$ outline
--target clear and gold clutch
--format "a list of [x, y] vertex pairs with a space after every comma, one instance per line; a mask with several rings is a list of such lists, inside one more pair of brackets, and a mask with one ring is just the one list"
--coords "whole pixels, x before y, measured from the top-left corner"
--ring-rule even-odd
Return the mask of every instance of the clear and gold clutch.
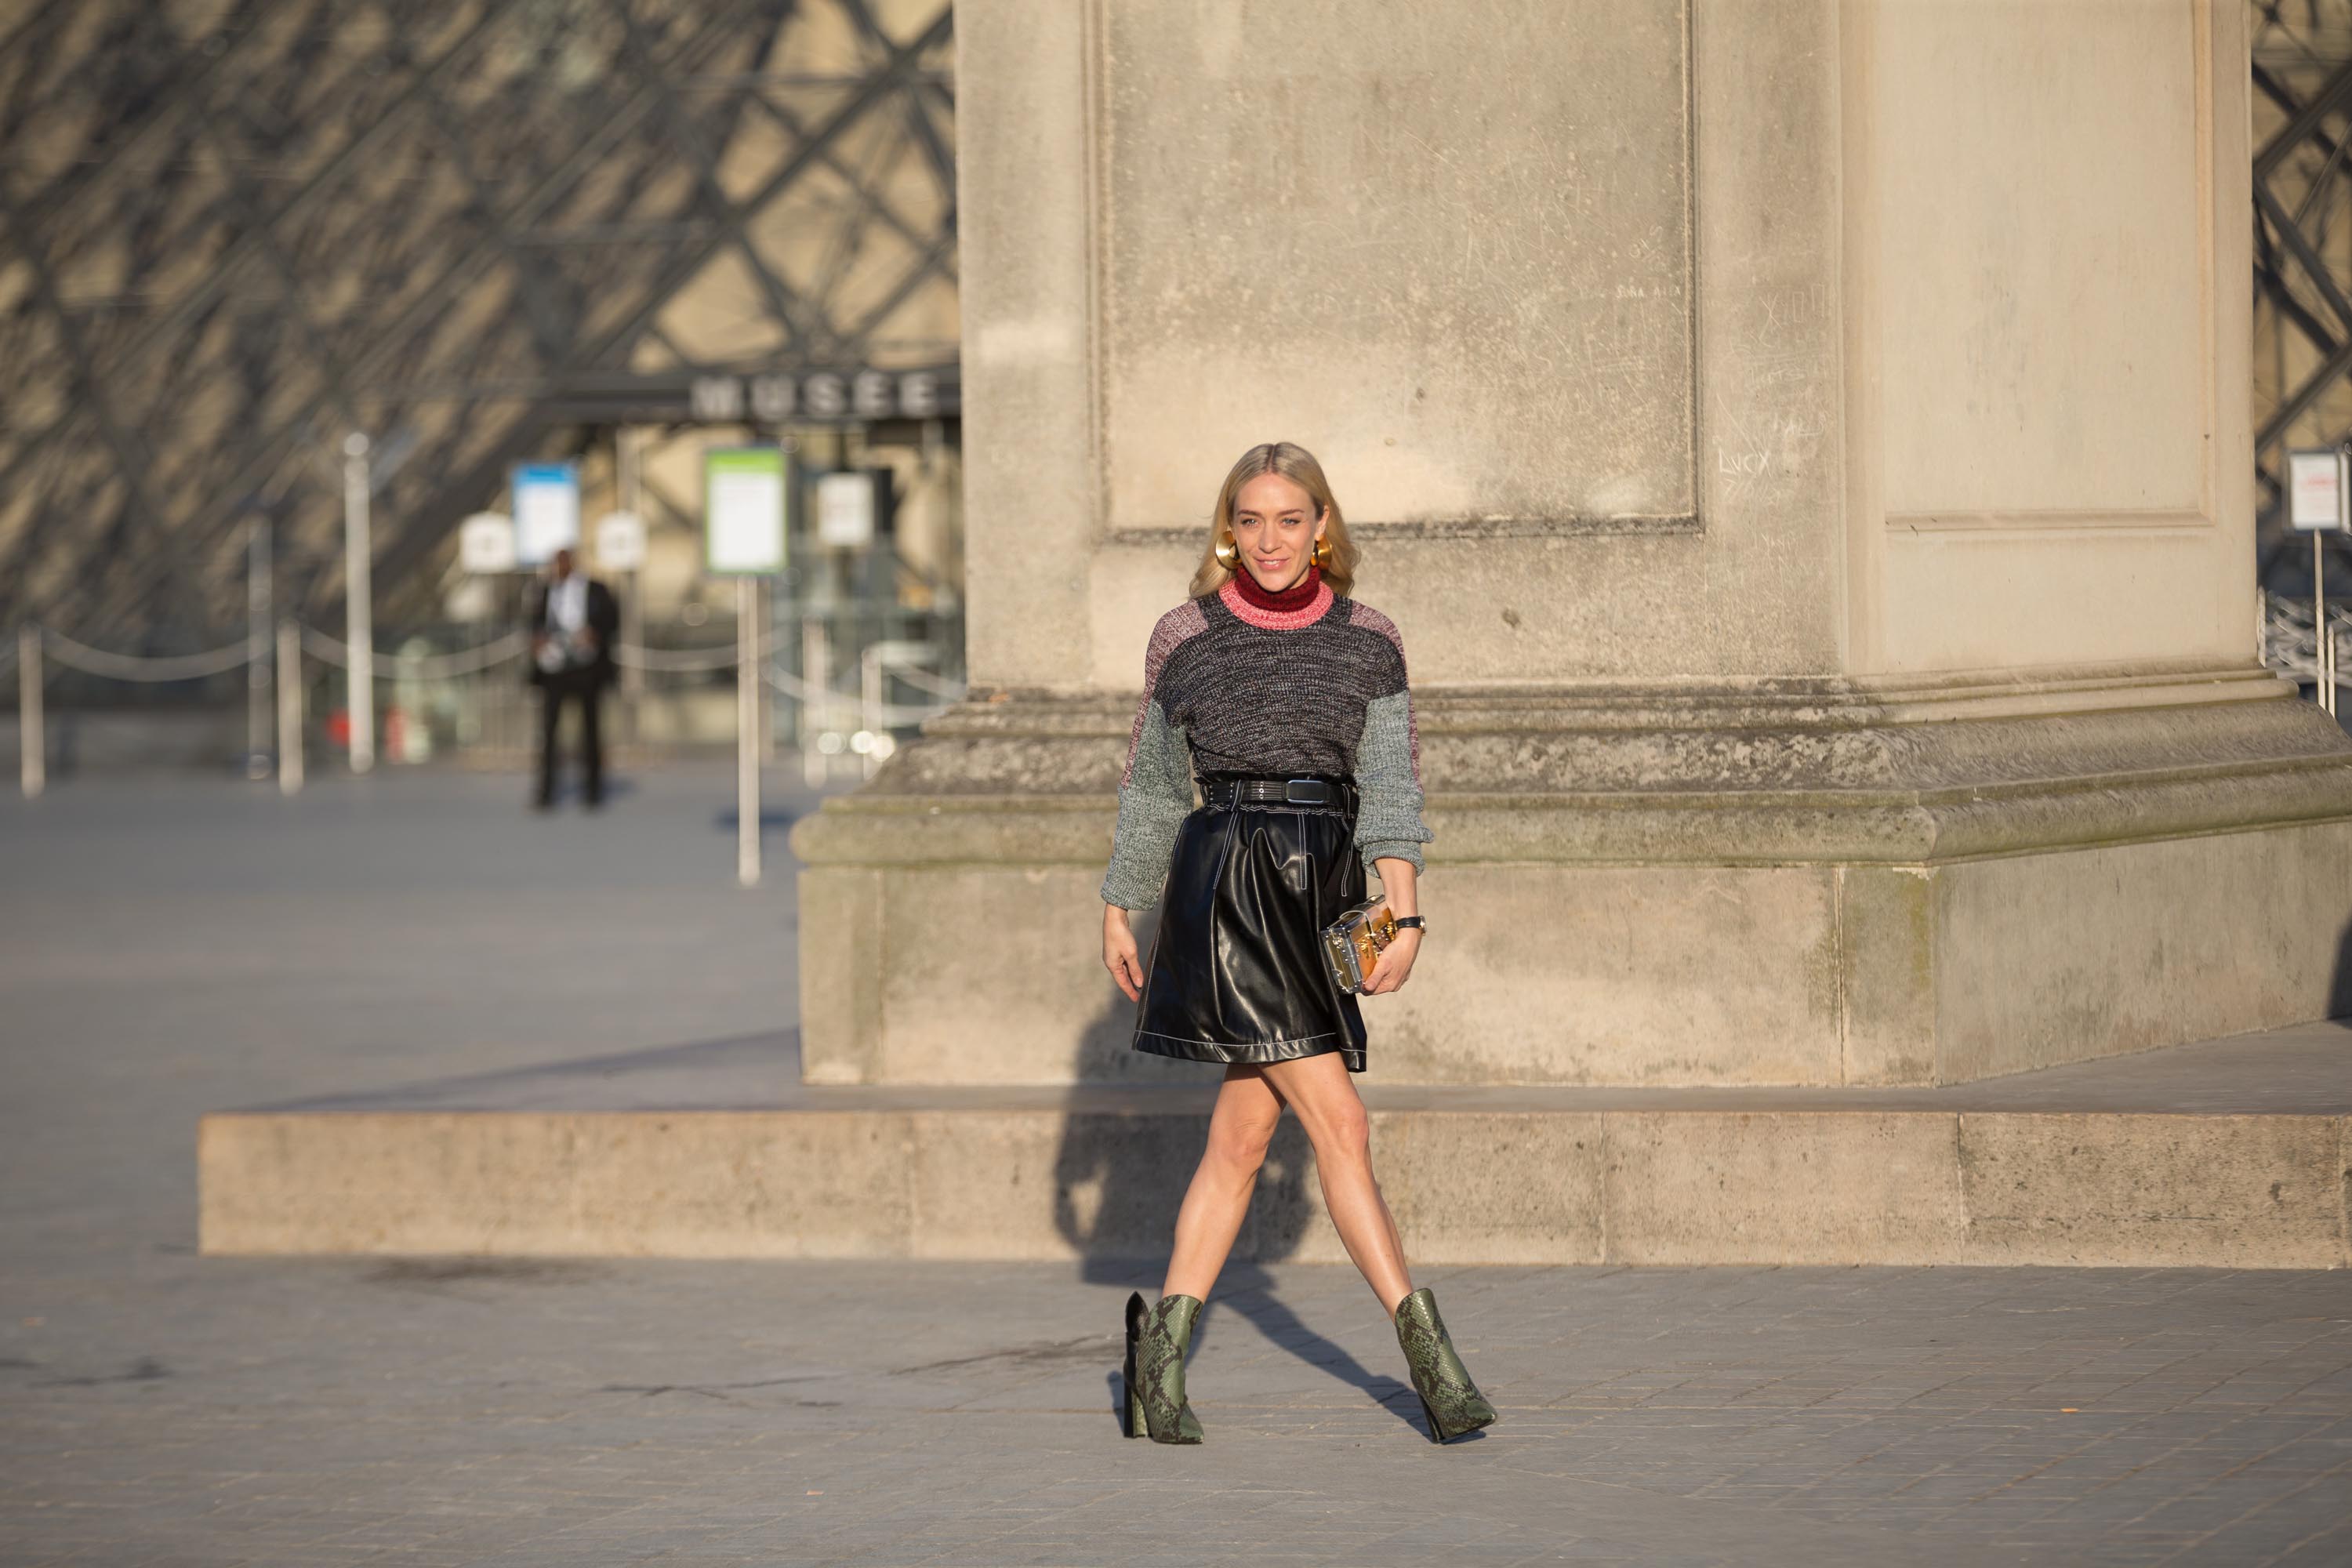
[[1370, 898], [1351, 907], [1321, 932], [1324, 952], [1335, 983], [1343, 994], [1360, 994], [1386, 946], [1393, 940], [1399, 929], [1383, 898]]

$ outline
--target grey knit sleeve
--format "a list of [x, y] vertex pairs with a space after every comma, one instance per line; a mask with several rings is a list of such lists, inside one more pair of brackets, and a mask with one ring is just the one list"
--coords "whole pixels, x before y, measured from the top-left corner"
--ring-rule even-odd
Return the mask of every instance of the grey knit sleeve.
[[1171, 721], [1161, 699], [1160, 679], [1172, 654], [1206, 628], [1205, 617], [1197, 601], [1190, 601], [1160, 618], [1146, 648], [1144, 689], [1130, 733], [1128, 759], [1118, 791], [1119, 807], [1110, 863], [1100, 889], [1104, 901], [1132, 910], [1147, 909], [1158, 901], [1169, 869], [1178, 829], [1194, 804], [1192, 763], [1184, 730]]
[[1368, 701], [1362, 732], [1358, 743], [1354, 771], [1360, 796], [1355, 844], [1368, 871], [1382, 857], [1407, 860], [1418, 873], [1424, 868], [1420, 846], [1434, 838], [1423, 818], [1423, 793], [1421, 781], [1418, 732], [1400, 633], [1389, 617], [1360, 603], [1351, 608], [1350, 624], [1378, 636], [1387, 665], [1380, 683], [1386, 690]]
[[1193, 795], [1190, 761], [1182, 730], [1170, 723], [1157, 699], [1147, 693], [1131, 739], [1129, 763], [1119, 790], [1119, 807], [1110, 862], [1100, 889], [1104, 901], [1132, 910], [1146, 910], [1158, 901], [1167, 875], [1179, 827], [1192, 807]]
[[1423, 792], [1419, 781], [1410, 691], [1402, 690], [1369, 702], [1363, 731], [1358, 746], [1355, 773], [1360, 797], [1355, 843], [1368, 870], [1381, 857], [1405, 859], [1419, 872], [1424, 865], [1420, 846], [1434, 838], [1423, 819]]

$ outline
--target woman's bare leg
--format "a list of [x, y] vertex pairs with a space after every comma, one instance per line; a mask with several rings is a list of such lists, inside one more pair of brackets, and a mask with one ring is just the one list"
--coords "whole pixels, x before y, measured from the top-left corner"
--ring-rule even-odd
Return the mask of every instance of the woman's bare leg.
[[1229, 1066], [1213, 1111], [1206, 1147], [1181, 1206], [1162, 1295], [1183, 1294], [1205, 1301], [1238, 1234], [1283, 1105], [1255, 1065]]
[[1318, 1178], [1328, 1212], [1351, 1258], [1391, 1315], [1412, 1289], [1401, 1236], [1372, 1173], [1369, 1145], [1369, 1118], [1340, 1056], [1335, 1052], [1265, 1065], [1262, 1069], [1280, 1100], [1298, 1116], [1315, 1149]]

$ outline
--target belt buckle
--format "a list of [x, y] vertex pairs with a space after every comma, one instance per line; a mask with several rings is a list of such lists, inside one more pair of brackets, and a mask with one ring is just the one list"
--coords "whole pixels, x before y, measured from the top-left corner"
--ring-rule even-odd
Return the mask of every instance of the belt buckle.
[[1285, 782], [1285, 800], [1286, 804], [1302, 805], [1328, 805], [1331, 796], [1328, 781], [1315, 778], [1291, 778]]

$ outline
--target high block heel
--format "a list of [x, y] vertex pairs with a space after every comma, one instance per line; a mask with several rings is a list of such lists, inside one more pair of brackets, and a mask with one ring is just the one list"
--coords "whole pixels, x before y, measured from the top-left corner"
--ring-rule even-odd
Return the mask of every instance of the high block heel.
[[1148, 1436], [1138, 1380], [1138, 1352], [1142, 1324], [1148, 1310], [1139, 1292], [1132, 1292], [1125, 1310], [1125, 1353], [1122, 1376], [1124, 1436], [1130, 1438]]
[[1129, 1302], [1130, 1370], [1128, 1376], [1129, 1436], [1143, 1435], [1164, 1444], [1197, 1444], [1202, 1441], [1202, 1430], [1186, 1398], [1184, 1360], [1192, 1331], [1202, 1304], [1198, 1299], [1181, 1294], [1166, 1296], [1145, 1310], [1139, 1292]]
[[1398, 1337], [1428, 1423], [1431, 1441], [1439, 1443], [1493, 1424], [1497, 1415], [1482, 1395], [1453, 1346], [1428, 1287], [1411, 1292], [1398, 1306], [1394, 1319]]

